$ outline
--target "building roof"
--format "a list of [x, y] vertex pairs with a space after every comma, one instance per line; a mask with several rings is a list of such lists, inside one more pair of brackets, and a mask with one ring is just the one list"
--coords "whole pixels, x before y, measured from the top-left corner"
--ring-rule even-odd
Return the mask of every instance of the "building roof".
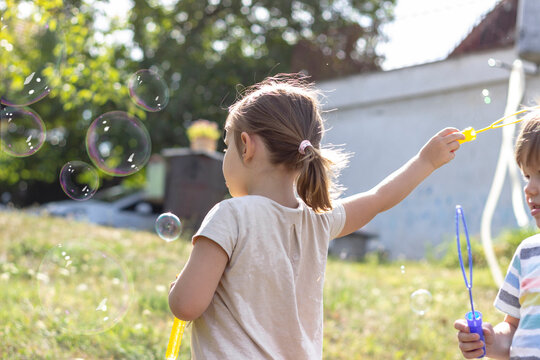
[[517, 16], [518, 0], [502, 0], [495, 8], [484, 16], [484, 17], [456, 47], [447, 57], [450, 58], [470, 53], [514, 46], [516, 37], [516, 20]]

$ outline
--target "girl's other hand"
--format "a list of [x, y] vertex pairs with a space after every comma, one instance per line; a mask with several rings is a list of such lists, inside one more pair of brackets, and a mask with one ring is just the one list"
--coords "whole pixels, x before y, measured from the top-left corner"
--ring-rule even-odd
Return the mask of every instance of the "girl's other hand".
[[170, 288], [170, 292], [176, 283], [177, 279], [177, 278], [172, 282], [171, 281]]

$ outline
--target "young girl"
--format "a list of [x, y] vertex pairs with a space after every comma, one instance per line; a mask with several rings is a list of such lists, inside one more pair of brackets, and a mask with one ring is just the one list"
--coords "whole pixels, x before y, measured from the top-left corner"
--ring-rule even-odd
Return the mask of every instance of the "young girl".
[[[488, 323], [483, 323], [483, 330], [487, 356], [494, 359], [525, 359], [529, 360], [540, 359], [540, 233], [522, 241], [515, 252], [504, 282], [499, 291], [494, 303], [495, 307], [505, 314], [504, 320], [494, 327]], [[525, 178], [524, 194], [536, 224], [540, 229], [540, 112], [536, 112], [523, 123], [521, 131], [516, 141], [515, 152], [515, 158]], [[483, 354], [482, 348], [484, 344], [479, 340], [479, 334], [470, 333], [466, 320], [455, 320], [454, 327], [459, 331], [457, 335], [461, 352], [467, 358], [475, 358]]]
[[331, 196], [334, 170], [342, 161], [330, 158], [331, 151], [320, 148], [324, 131], [317, 91], [299, 76], [278, 75], [250, 88], [244, 97], [230, 107], [225, 129], [227, 149], [223, 164], [223, 173], [232, 198], [218, 203], [207, 215], [200, 228], [193, 237], [193, 249], [189, 259], [170, 291], [169, 302], [173, 314], [179, 319], [192, 320], [192, 359], [321, 359], [323, 334], [323, 282], [329, 242], [332, 238], [344, 236], [362, 227], [375, 216], [399, 203], [424, 179], [436, 169], [453, 159], [463, 135], [452, 128], [444, 129], [429, 140], [416, 156], [370, 191], [349, 197], [339, 202], [333, 202]]

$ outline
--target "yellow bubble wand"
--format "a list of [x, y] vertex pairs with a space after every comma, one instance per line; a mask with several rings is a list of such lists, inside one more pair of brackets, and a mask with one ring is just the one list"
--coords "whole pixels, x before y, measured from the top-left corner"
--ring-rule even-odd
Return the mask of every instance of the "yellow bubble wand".
[[526, 108], [512, 114], [503, 117], [497, 120], [491, 124], [489, 126], [479, 130], [476, 130], [472, 127], [468, 127], [461, 131], [460, 132], [465, 136], [465, 140], [457, 140], [461, 143], [472, 141], [476, 139], [476, 135], [487, 130], [491, 129], [500, 128], [508, 125], [515, 124], [522, 121], [523, 117], [514, 121], [500, 124], [505, 120], [526, 112], [537, 109], [540, 109], [540, 106], [530, 108]]
[[175, 360], [177, 359], [181, 343], [185, 327], [186, 327], [186, 321], [181, 320], [175, 317], [172, 328], [165, 356], [167, 360]]
[[173, 323], [171, 332], [166, 352], [166, 360], [176, 360], [178, 356], [181, 343], [183, 335], [187, 322], [179, 319], [175, 317]]

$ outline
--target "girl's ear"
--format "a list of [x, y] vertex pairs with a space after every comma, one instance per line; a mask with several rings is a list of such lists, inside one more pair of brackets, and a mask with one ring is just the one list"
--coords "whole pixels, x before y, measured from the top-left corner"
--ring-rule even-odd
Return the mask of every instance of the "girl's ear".
[[253, 158], [255, 151], [256, 143], [255, 139], [256, 140], [254, 135], [251, 135], [246, 132], [242, 132], [240, 136], [241, 136], [242, 145], [242, 151], [241, 156], [243, 161], [247, 162], [251, 160]]

